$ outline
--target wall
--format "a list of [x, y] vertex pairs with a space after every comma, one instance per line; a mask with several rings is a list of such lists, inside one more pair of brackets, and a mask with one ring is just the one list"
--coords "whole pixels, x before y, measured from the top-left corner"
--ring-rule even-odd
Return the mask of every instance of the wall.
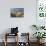
[[[6, 32], [10, 32], [10, 29], [9, 28], [18, 26], [19, 28], [19, 32], [30, 32], [30, 36], [32, 36], [32, 32], [33, 32], [31, 28], [29, 27], [33, 24], [36, 24], [36, 0], [0, 0], [0, 34], [2, 34]], [[22, 18], [11, 18], [10, 15], [10, 8], [24, 8], [24, 17]]]

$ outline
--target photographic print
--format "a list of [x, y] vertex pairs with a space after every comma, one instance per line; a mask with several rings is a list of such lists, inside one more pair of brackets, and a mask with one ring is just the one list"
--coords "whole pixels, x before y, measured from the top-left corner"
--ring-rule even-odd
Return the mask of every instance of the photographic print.
[[11, 17], [24, 17], [24, 8], [11, 8], [11, 14], [10, 12]]

